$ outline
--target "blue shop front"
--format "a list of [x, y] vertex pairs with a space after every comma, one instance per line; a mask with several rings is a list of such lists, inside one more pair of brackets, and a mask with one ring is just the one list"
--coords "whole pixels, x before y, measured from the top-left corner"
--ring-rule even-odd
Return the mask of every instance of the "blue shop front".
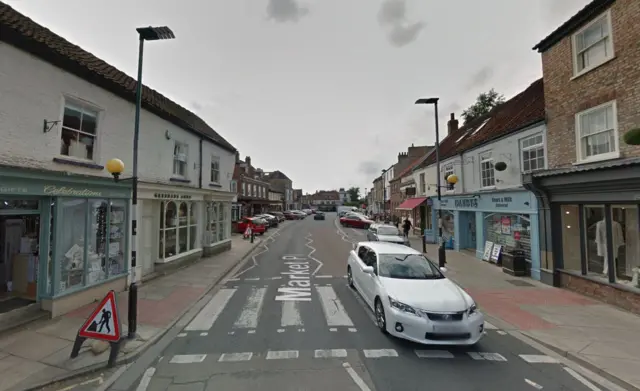
[[[540, 280], [539, 224], [537, 200], [533, 193], [520, 189], [512, 191], [490, 192], [450, 196], [442, 196], [440, 201], [433, 199], [434, 209], [441, 212], [442, 216], [443, 239], [446, 248], [458, 251], [465, 250], [473, 252], [479, 260], [483, 258], [485, 242], [489, 241], [502, 246], [506, 250], [517, 248], [524, 251], [526, 259], [530, 263], [531, 277]], [[433, 235], [431, 238], [427, 237], [428, 242], [438, 242], [436, 229], [425, 233]], [[438, 213], [432, 213], [432, 227], [438, 227]]]

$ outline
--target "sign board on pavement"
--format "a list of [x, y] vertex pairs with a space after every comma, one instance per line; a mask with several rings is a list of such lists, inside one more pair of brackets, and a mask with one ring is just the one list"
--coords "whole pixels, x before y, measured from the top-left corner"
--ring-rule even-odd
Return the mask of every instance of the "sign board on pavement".
[[78, 334], [80, 337], [104, 340], [110, 342], [115, 342], [120, 340], [121, 334], [120, 325], [117, 308], [115, 295], [114, 291], [110, 291], [95, 309], [83, 325]]

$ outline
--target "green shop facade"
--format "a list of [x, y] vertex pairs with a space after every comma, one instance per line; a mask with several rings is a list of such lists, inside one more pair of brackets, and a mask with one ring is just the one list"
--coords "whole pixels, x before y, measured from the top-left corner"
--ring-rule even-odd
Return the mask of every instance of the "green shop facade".
[[37, 307], [49, 312], [53, 318], [78, 308], [100, 298], [109, 290], [121, 291], [125, 289], [128, 275], [130, 236], [130, 223], [129, 214], [131, 195], [131, 182], [116, 182], [112, 179], [50, 171], [24, 169], [2, 166], [0, 173], [0, 310], [3, 304], [18, 300], [21, 305], [14, 305], [10, 308], [19, 308], [30, 303], [38, 303]]

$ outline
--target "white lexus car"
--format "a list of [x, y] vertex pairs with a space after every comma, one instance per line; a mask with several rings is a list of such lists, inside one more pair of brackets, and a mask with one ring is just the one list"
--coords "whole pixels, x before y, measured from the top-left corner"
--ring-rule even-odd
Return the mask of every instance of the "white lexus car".
[[409, 247], [399, 244], [383, 242], [361, 242], [355, 245], [348, 258], [347, 275], [349, 285], [357, 290], [375, 313], [376, 323], [383, 333], [423, 344], [452, 345], [474, 345], [482, 338], [484, 329], [484, 315], [479, 311], [473, 299], [459, 286], [444, 276], [440, 269], [421, 253]]

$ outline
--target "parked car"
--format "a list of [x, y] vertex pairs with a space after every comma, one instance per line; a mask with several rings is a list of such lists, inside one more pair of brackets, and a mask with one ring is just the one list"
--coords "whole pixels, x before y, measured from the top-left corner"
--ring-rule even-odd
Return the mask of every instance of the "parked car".
[[294, 210], [295, 211], [290, 211], [298, 217], [298, 219], [303, 219], [307, 217], [307, 214], [305, 212]]
[[314, 212], [310, 209], [303, 209], [302, 212], [308, 214], [306, 215], [310, 215]]
[[283, 213], [278, 211], [272, 211], [268, 213], [268, 214], [272, 215], [278, 218], [278, 221], [281, 222], [285, 221], [286, 218], [285, 217]]
[[266, 232], [267, 228], [267, 222], [262, 219], [251, 217], [242, 218], [240, 222], [238, 222], [237, 227], [239, 233], [244, 233], [249, 226], [255, 235], [256, 234], [262, 235]]
[[371, 225], [375, 223], [374, 221], [370, 220], [365, 217], [360, 215], [353, 214], [340, 218], [340, 225], [347, 227], [368, 229]]
[[297, 214], [296, 216], [292, 211], [287, 211], [283, 212], [284, 217], [285, 215], [286, 220], [297, 220], [298, 218]]
[[318, 212], [314, 214], [314, 220], [325, 220], [325, 214], [322, 212]]
[[399, 229], [392, 225], [384, 224], [372, 224], [367, 232], [367, 241], [375, 241], [388, 242], [402, 244], [407, 246], [411, 246], [408, 238], [404, 236], [402, 232], [401, 233]]
[[269, 227], [278, 227], [279, 223], [279, 221], [277, 217], [270, 214], [260, 214], [253, 217], [261, 218], [265, 220], [269, 223]]
[[444, 276], [445, 268], [439, 268], [419, 251], [403, 245], [381, 242], [360, 242], [350, 251], [347, 262], [347, 275], [348, 285], [357, 290], [374, 313], [377, 326], [382, 333], [422, 344], [453, 345], [471, 346], [477, 344], [483, 336], [484, 328], [484, 316], [478, 309], [472, 297], [459, 286]]

